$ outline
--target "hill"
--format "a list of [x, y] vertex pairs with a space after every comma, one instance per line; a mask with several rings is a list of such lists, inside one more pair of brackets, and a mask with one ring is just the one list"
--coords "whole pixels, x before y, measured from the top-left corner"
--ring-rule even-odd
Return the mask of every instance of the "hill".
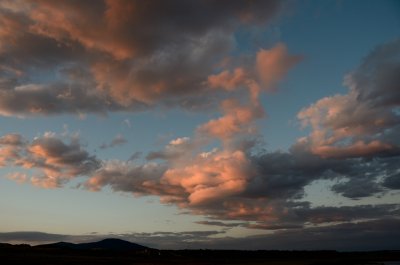
[[149, 249], [148, 247], [137, 244], [127, 241], [119, 239], [114, 238], [105, 239], [97, 242], [84, 243], [74, 244], [75, 243], [62, 242], [40, 245], [35, 246], [35, 248], [42, 248], [63, 249], [69, 249], [90, 250], [94, 249], [107, 250], [142, 250]]

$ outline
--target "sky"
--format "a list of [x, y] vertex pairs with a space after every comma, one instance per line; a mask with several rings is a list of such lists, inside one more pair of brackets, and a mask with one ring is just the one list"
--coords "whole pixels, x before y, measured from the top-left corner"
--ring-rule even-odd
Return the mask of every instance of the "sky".
[[0, 0], [0, 242], [39, 244], [58, 241], [85, 242], [110, 237], [115, 237], [162, 249], [203, 248], [230, 249], [322, 249], [357, 250], [400, 249], [400, 43], [400, 2], [387, 0], [321, 1], [172, 0], [168, 1], [102, 0], [96, 1]]

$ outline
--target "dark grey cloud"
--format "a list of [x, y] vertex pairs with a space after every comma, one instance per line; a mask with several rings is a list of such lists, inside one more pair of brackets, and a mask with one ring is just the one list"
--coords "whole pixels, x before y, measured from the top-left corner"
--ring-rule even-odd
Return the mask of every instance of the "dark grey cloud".
[[28, 231], [19, 231], [17, 232], [0, 232], [0, 242], [24, 242], [32, 244], [39, 244], [43, 242], [53, 242], [64, 241], [70, 238], [69, 237], [68, 235], [56, 234], [46, 233], [42, 232]]
[[354, 86], [353, 89], [359, 91], [359, 100], [367, 103], [371, 106], [375, 108], [381, 107], [388, 108], [400, 105], [400, 90], [397, 88], [400, 81], [399, 71], [400, 73], [400, 40], [396, 40], [377, 47], [365, 58], [360, 66], [350, 74], [348, 82]]
[[398, 239], [400, 235], [397, 228], [400, 224], [399, 219], [383, 219], [379, 220], [354, 223], [345, 223], [332, 226], [311, 227], [309, 228], [280, 231], [267, 235], [252, 236], [243, 238], [233, 239], [220, 239], [212, 242], [207, 246], [211, 248], [228, 249], [274, 249], [278, 250], [282, 249], [305, 250], [322, 250], [331, 249], [345, 251], [379, 250], [390, 249], [399, 249], [400, 245]]
[[33, 184], [45, 187], [59, 187], [70, 180], [79, 176], [86, 176], [92, 174], [96, 169], [100, 167], [100, 161], [95, 156], [91, 156], [82, 146], [76, 137], [71, 138], [69, 143], [64, 143], [64, 141], [56, 135], [52, 133], [47, 133], [42, 136], [38, 137], [31, 141], [26, 140], [21, 136], [17, 134], [9, 134], [1, 137], [0, 146], [0, 161], [3, 166], [11, 166], [37, 170], [40, 170], [30, 178]]
[[203, 225], [218, 226], [223, 227], [227, 227], [231, 228], [235, 227], [242, 226], [246, 225], [248, 223], [229, 223], [217, 221], [197, 221], [199, 222], [195, 222], [195, 223]]
[[[168, 167], [164, 164], [151, 163], [140, 165], [131, 162], [111, 161], [103, 161], [102, 166], [92, 173], [82, 187], [92, 190], [100, 190], [106, 186], [110, 186], [115, 191], [120, 191], [134, 193], [138, 195], [142, 195], [155, 194], [153, 195], [161, 194], [162, 189], [160, 185], [155, 185], [157, 184]], [[172, 194], [177, 191], [171, 187], [171, 191], [168, 192]]]
[[348, 198], [355, 199], [382, 194], [385, 190], [380, 180], [382, 177], [391, 176], [398, 171], [399, 156], [385, 156], [381, 157], [377, 155], [373, 158], [354, 158], [338, 159], [322, 158], [317, 155], [311, 154], [306, 150], [300, 150], [304, 147], [293, 146], [291, 151], [285, 152], [260, 153], [252, 157], [253, 166], [257, 169], [257, 176], [253, 178], [243, 196], [251, 198], [261, 198], [265, 197], [272, 198], [289, 198], [291, 199], [302, 198], [304, 194], [304, 187], [317, 180], [331, 180], [339, 182], [331, 187], [332, 191]]
[[142, 152], [135, 152], [129, 157], [128, 161], [133, 161], [138, 159], [142, 156]]
[[128, 142], [126, 138], [120, 134], [119, 134], [114, 137], [114, 139], [109, 143], [104, 143], [99, 147], [102, 149], [112, 148], [113, 147], [123, 145], [127, 143]]
[[332, 186], [332, 191], [333, 191], [345, 197], [354, 199], [358, 199], [363, 197], [367, 197], [383, 191], [382, 186], [374, 181], [367, 177], [368, 178], [362, 178], [352, 179], [343, 183], [339, 183]]
[[301, 224], [293, 224], [287, 223], [289, 224], [284, 223], [276, 224], [271, 224], [258, 223], [254, 224], [249, 224], [245, 227], [253, 229], [269, 230], [273, 230], [292, 229], [296, 229], [303, 228], [303, 225]]
[[400, 189], [400, 173], [393, 173], [395, 174], [391, 175], [384, 179], [382, 185], [387, 188], [396, 190]]
[[330, 207], [326, 207], [324, 206], [312, 208], [308, 207], [294, 209], [297, 218], [308, 223], [317, 224], [333, 222], [346, 222], [358, 220], [365, 220], [387, 218], [396, 217], [400, 217], [400, 204], [382, 204], [380, 205], [360, 205], [352, 206]]

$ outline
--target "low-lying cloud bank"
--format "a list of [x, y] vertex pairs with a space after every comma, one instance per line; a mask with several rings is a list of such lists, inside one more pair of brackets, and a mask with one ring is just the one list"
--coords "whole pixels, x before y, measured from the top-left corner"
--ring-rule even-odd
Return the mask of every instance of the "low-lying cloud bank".
[[341, 224], [328, 227], [315, 227], [273, 232], [275, 233], [240, 238], [224, 237], [224, 231], [212, 231], [163, 232], [145, 233], [110, 234], [104, 235], [97, 234], [83, 235], [72, 235], [52, 234], [36, 232], [18, 232], [0, 233], [0, 242], [27, 242], [34, 245], [60, 241], [75, 242], [75, 243], [95, 241], [100, 239], [114, 237], [145, 245], [151, 247], [161, 249], [211, 249], [282, 250], [327, 250], [358, 251], [400, 249], [400, 244], [398, 240], [400, 233], [397, 228], [400, 226], [400, 220], [396, 219], [381, 219], [381, 220]]

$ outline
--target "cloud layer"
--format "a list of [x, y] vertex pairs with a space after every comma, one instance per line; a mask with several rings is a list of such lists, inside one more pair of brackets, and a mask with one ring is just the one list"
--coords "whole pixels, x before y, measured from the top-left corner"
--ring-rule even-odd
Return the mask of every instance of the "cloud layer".
[[[383, 219], [381, 220], [341, 224], [328, 227], [319, 227], [281, 231], [271, 234], [244, 237], [240, 238], [225, 237], [223, 231], [214, 230], [204, 231], [166, 232], [142, 233], [110, 234], [104, 235], [69, 235], [51, 234], [36, 232], [18, 232], [0, 233], [0, 241], [17, 243], [20, 242], [28, 242], [31, 244], [41, 244], [58, 241], [74, 242], [78, 243], [99, 240], [104, 238], [115, 237], [152, 247], [162, 249], [237, 249], [241, 250], [245, 249], [250, 250], [268, 249], [275, 250], [325, 250], [329, 249], [343, 251], [356, 251], [398, 249], [400, 246], [398, 240], [399, 235], [398, 227], [400, 224], [398, 219]], [[220, 238], [214, 238], [216, 234]]]
[[[208, 81], [213, 89], [231, 91], [232, 97], [221, 101], [222, 116], [198, 126], [193, 136], [174, 139], [161, 150], [148, 153], [145, 162], [110, 160], [102, 160], [90, 155], [79, 143], [79, 139], [73, 138], [67, 143], [55, 134], [49, 133], [30, 141], [17, 134], [4, 135], [0, 140], [2, 165], [9, 165], [36, 170], [33, 176], [17, 174], [9, 176], [21, 181], [25, 180], [44, 187], [59, 187], [78, 177], [82, 177], [79, 186], [96, 192], [108, 186], [113, 190], [132, 193], [141, 196], [154, 195], [159, 196], [162, 203], [173, 204], [186, 211], [213, 219], [203, 225], [216, 225], [218, 219], [222, 227], [230, 226], [225, 221], [237, 221], [237, 226], [269, 230], [294, 229], [314, 225], [342, 223], [375, 219], [399, 217], [399, 204], [386, 204], [333, 207], [321, 206], [316, 208], [304, 199], [306, 187], [318, 180], [331, 180], [337, 183], [331, 186], [331, 191], [351, 199], [358, 199], [370, 196], [378, 196], [399, 188], [397, 184], [399, 157], [398, 139], [394, 136], [398, 130], [396, 104], [380, 105], [381, 99], [366, 97], [389, 82], [386, 78], [384, 84], [375, 83], [365, 91], [359, 80], [367, 64], [370, 78], [379, 80], [382, 64], [399, 53], [398, 42], [383, 45], [372, 52], [357, 69], [345, 78], [352, 81], [348, 94], [324, 98], [299, 113], [299, 118], [313, 129], [309, 136], [300, 139], [286, 152], [256, 152], [254, 148], [258, 144], [256, 120], [264, 117], [264, 111], [259, 99], [260, 93], [269, 89], [301, 58], [289, 54], [285, 46], [280, 44], [268, 50], [260, 50], [255, 57], [254, 68], [249, 66], [225, 70], [209, 76]], [[267, 78], [269, 71], [251, 71], [265, 64], [279, 66], [272, 71], [278, 71], [282, 76], [276, 75], [273, 79]], [[122, 143], [122, 137], [116, 137], [107, 147]], [[214, 149], [204, 152], [213, 140], [219, 143]], [[239, 91], [243, 97], [233, 97]]]

